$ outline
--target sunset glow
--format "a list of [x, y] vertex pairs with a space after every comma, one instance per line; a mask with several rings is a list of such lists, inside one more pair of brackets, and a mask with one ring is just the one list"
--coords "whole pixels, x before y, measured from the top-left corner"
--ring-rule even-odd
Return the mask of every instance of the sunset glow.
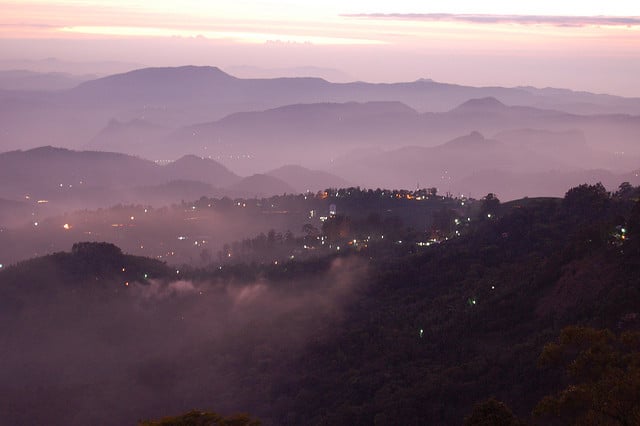
[[[57, 57], [76, 61], [95, 60], [96, 51], [84, 49], [84, 58], [74, 46], [89, 40], [101, 40], [101, 52], [111, 60], [141, 63], [148, 65], [212, 64], [224, 67], [245, 64], [266, 68], [280, 66], [315, 66], [337, 68], [356, 79], [383, 81], [427, 77], [468, 84], [495, 84], [479, 68], [475, 74], [463, 73], [459, 67], [445, 66], [437, 55], [457, 55], [452, 60], [470, 71], [474, 56], [480, 54], [487, 60], [504, 61], [504, 54], [512, 57], [510, 78], [505, 79], [504, 70], [500, 80], [518, 84], [553, 85], [603, 92], [599, 67], [621, 75], [640, 73], [640, 3], [626, 0], [613, 2], [584, 1], [579, 4], [553, 1], [523, 2], [488, 1], [481, 3], [463, 0], [432, 4], [416, 1], [383, 2], [379, 1], [260, 1], [256, 0], [203, 2], [198, 0], [148, 2], [93, 0], [40, 1], [23, 0], [0, 2], [3, 12], [0, 28], [0, 44], [4, 50], [3, 59], [23, 57], [26, 49], [35, 57]], [[591, 70], [576, 79], [556, 73], [554, 80], [546, 75], [559, 59], [576, 58], [575, 67]], [[609, 89], [619, 94], [640, 92], [629, 78], [616, 79], [617, 87]], [[161, 52], [157, 46], [167, 40], [180, 45], [179, 51]], [[369, 67], [364, 64], [387, 62], [384, 58], [395, 58], [396, 68]], [[535, 74], [530, 66], [515, 57], [546, 64]], [[357, 47], [361, 49], [356, 57], [350, 50]], [[126, 40], [132, 41], [125, 46], [118, 45]], [[263, 46], [271, 46], [268, 53]]]

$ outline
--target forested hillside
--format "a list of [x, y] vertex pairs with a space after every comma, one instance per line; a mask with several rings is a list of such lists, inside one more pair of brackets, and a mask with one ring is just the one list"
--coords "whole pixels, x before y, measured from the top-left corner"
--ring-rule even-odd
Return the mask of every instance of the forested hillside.
[[[311, 424], [352, 425], [388, 424], [427, 425], [478, 424], [501, 416], [513, 424], [585, 424], [585, 419], [602, 424], [634, 424], [640, 403], [637, 364], [640, 338], [630, 332], [640, 330], [640, 190], [624, 183], [611, 195], [600, 185], [583, 185], [569, 190], [563, 199], [524, 199], [503, 204], [491, 193], [477, 204], [473, 218], [450, 216], [449, 234], [432, 238], [428, 247], [399, 219], [388, 237], [363, 241], [357, 218], [331, 217], [315, 239], [342, 245], [343, 249], [300, 260], [265, 263], [212, 263], [206, 267], [170, 267], [158, 261], [125, 255], [113, 244], [77, 243], [71, 253], [59, 253], [9, 266], [0, 271], [4, 361], [1, 410], [13, 424], [43, 423], [72, 425], [92, 423], [121, 424], [187, 412], [194, 408], [223, 413], [248, 412], [266, 424], [290, 425]], [[338, 233], [336, 221], [353, 224]], [[370, 220], [365, 232], [377, 235]], [[583, 364], [570, 363], [577, 356]]]

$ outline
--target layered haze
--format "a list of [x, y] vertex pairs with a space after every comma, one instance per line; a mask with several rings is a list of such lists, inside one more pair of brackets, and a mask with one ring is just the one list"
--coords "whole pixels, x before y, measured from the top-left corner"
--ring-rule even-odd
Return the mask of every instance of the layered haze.
[[[262, 1], [0, 0], [0, 397], [0, 425], [150, 425], [164, 416], [171, 425], [221, 416], [239, 426], [253, 424], [247, 417], [225, 417], [245, 411], [265, 425], [490, 424], [498, 417], [510, 424], [605, 423], [615, 416], [635, 425], [640, 404], [636, 394], [619, 389], [638, 389], [636, 333], [640, 331], [640, 263], [640, 3], [634, 0], [563, 2], [447, 1]], [[598, 345], [589, 380], [562, 373], [564, 360], [579, 374], [570, 358], [593, 343]], [[576, 337], [581, 348], [568, 348], [567, 338]]]
[[224, 412], [251, 410], [267, 420], [275, 413], [264, 396], [287, 384], [287, 372], [303, 370], [303, 361], [297, 357], [311, 342], [332, 334], [343, 318], [343, 309], [366, 285], [366, 264], [355, 260], [336, 259], [332, 262], [319, 264], [314, 278], [304, 273], [293, 273], [286, 277], [254, 276], [219, 273], [216, 279], [173, 278], [176, 274], [161, 263], [120, 254], [115, 247], [99, 247], [101, 258], [92, 258], [80, 248], [27, 262], [0, 273], [3, 329], [1, 333], [3, 367], [0, 371], [3, 421], [12, 424], [129, 424], [136, 420], [157, 416], [159, 406], [168, 412], [178, 412], [213, 404]]
[[[637, 140], [640, 131], [640, 99], [552, 89], [459, 86], [427, 80], [392, 84], [334, 83], [318, 78], [243, 79], [232, 76], [218, 68], [189, 66], [174, 68], [149, 68], [87, 81], [70, 89], [50, 91], [0, 91], [4, 113], [0, 118], [3, 129], [0, 142], [6, 150], [51, 145], [68, 149], [125, 153], [163, 164], [171, 162], [167, 169], [191, 170], [187, 173], [146, 173], [149, 164], [125, 165], [125, 157], [119, 157], [123, 168], [136, 170], [146, 178], [123, 180], [129, 188], [163, 185], [173, 180], [212, 184], [206, 194], [243, 194], [267, 195], [345, 185], [405, 188], [420, 184], [456, 194], [491, 192], [500, 179], [470, 178], [493, 173], [513, 175], [515, 182], [530, 181], [497, 192], [507, 199], [525, 196], [562, 195], [569, 184], [577, 184], [581, 178], [591, 182], [608, 173], [607, 183], [621, 179], [635, 182], [640, 156]], [[315, 179], [292, 176], [269, 174], [273, 171], [293, 164], [316, 172]], [[230, 171], [223, 180], [203, 171], [217, 162]], [[13, 187], [12, 198], [34, 192], [23, 184]], [[557, 175], [557, 184], [528, 176], [548, 173]], [[250, 178], [249, 187], [240, 183], [240, 177]], [[118, 197], [102, 197], [112, 203]], [[466, 143], [451, 142], [466, 137]]]

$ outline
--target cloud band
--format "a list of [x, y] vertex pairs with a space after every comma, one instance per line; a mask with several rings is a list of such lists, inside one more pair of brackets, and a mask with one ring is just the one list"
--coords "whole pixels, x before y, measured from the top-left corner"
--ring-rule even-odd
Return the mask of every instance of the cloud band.
[[458, 14], [436, 13], [427, 14], [411, 13], [392, 13], [388, 14], [376, 13], [369, 14], [344, 14], [343, 17], [375, 20], [392, 20], [415, 21], [438, 22], [459, 22], [479, 24], [509, 24], [532, 25], [547, 25], [563, 27], [604, 26], [640, 26], [640, 17], [632, 16], [625, 17], [613, 16], [558, 16], [536, 15], [509, 15], [487, 14]]

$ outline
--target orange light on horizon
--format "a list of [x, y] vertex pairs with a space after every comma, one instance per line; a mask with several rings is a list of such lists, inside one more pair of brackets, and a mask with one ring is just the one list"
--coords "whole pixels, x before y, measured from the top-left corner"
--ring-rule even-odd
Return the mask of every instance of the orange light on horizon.
[[218, 40], [227, 40], [236, 42], [257, 44], [275, 41], [289, 43], [305, 43], [323, 45], [374, 45], [387, 44], [387, 41], [363, 38], [354, 38], [326, 35], [283, 33], [232, 31], [219, 31], [178, 28], [170, 28], [135, 26], [67, 26], [57, 30], [64, 33], [124, 37], [169, 37], [202, 38]]

